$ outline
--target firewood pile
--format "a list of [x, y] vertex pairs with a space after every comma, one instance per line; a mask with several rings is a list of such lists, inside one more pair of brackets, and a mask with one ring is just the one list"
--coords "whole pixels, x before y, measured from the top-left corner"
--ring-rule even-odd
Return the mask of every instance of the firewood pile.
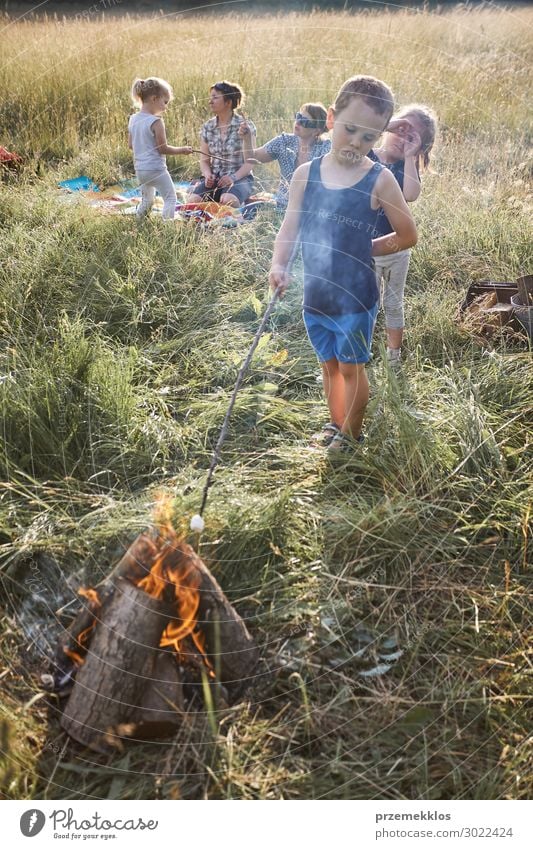
[[124, 738], [143, 740], [168, 736], [176, 732], [190, 698], [199, 698], [209, 688], [217, 705], [234, 703], [252, 681], [258, 658], [258, 650], [243, 621], [226, 597], [212, 574], [191, 546], [177, 537], [169, 523], [138, 536], [107, 577], [94, 588], [80, 590], [84, 606], [59, 641], [51, 675], [45, 675], [49, 688], [68, 696], [61, 720], [62, 727], [78, 742], [103, 753], [121, 746]]

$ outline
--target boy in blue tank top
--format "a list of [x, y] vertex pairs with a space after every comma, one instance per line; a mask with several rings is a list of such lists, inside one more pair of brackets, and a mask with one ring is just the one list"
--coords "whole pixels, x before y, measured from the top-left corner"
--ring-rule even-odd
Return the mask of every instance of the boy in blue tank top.
[[[356, 75], [344, 83], [328, 112], [327, 127], [333, 132], [331, 153], [298, 167], [291, 182], [287, 212], [275, 241], [269, 284], [282, 295], [288, 286], [290, 265], [299, 240], [302, 247], [304, 282], [303, 316], [309, 338], [322, 366], [324, 388], [331, 420], [323, 429], [321, 440], [332, 454], [351, 448], [362, 440], [361, 428], [370, 392], [364, 365], [368, 362], [379, 300], [373, 257], [395, 253], [415, 245], [417, 237], [414, 221], [394, 176], [382, 164], [373, 162], [367, 156], [390, 120], [393, 110], [393, 96], [388, 86], [373, 77]], [[388, 235], [372, 239], [376, 212], [381, 207], [393, 228]]]

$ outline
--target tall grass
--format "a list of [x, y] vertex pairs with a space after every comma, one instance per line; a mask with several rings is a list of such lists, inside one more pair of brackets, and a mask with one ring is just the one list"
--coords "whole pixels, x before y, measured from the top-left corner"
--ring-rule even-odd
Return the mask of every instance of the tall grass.
[[[2, 706], [3, 795], [12, 798], [355, 798], [522, 798], [528, 795], [525, 705], [531, 462], [530, 441], [532, 374], [528, 341], [504, 330], [485, 340], [457, 321], [457, 309], [471, 279], [511, 279], [531, 267], [525, 73], [530, 45], [524, 37], [529, 9], [476, 10], [216, 17], [219, 40], [206, 36], [205, 17], [23, 22], [2, 21], [1, 89], [10, 93], [0, 105], [1, 142], [26, 156], [25, 171], [0, 185], [0, 409], [0, 571], [6, 616], [1, 620], [5, 693]], [[200, 550], [263, 648], [257, 680], [243, 701], [226, 712], [196, 706], [170, 745], [130, 747], [112, 759], [88, 759], [61, 735], [55, 702], [34, 701], [47, 650], [32, 631], [37, 613], [51, 632], [67, 579], [91, 584], [104, 576], [124, 545], [148, 522], [156, 491], [163, 489], [174, 497], [176, 525], [184, 531], [199, 502], [205, 474], [236, 376], [265, 305], [267, 267], [278, 221], [268, 213], [235, 232], [211, 232], [107, 216], [81, 203], [65, 203], [54, 186], [58, 178], [84, 172], [106, 184], [132, 170], [124, 135], [131, 78], [153, 72], [170, 80], [177, 94], [168, 116], [169, 137], [192, 142], [205, 114], [208, 85], [219, 77], [238, 79], [250, 95], [247, 110], [258, 126], [260, 142], [290, 125], [290, 113], [307, 98], [330, 102], [345, 76], [364, 71], [388, 79], [402, 103], [419, 99], [433, 105], [441, 119], [441, 139], [415, 213], [420, 233], [408, 283], [406, 359], [402, 376], [391, 375], [381, 360], [382, 324], [377, 329], [365, 449], [337, 470], [308, 441], [325, 418], [315, 359], [302, 330], [300, 271], [264, 335], [236, 406], [208, 505]], [[394, 657], [386, 674], [372, 675], [383, 655]], [[270, 185], [276, 172], [264, 168], [257, 175]], [[49, 595], [50, 575], [62, 575]]]
[[[529, 9], [509, 10], [503, 9], [471, 12], [465, 9], [436, 14], [415, 10], [344, 13], [283, 14], [254, 17], [230, 14], [216, 18], [217, 39], [201, 19], [171, 14], [152, 18], [129, 16], [110, 19], [94, 16], [88, 21], [49, 20], [12, 22], [3, 18], [0, 84], [7, 94], [0, 107], [0, 128], [4, 141], [18, 148], [21, 154], [72, 159], [100, 168], [96, 179], [129, 162], [125, 130], [130, 104], [129, 91], [134, 76], [156, 73], [172, 83], [176, 97], [167, 117], [169, 135], [178, 140], [196, 141], [201, 122], [207, 117], [207, 87], [220, 77], [238, 80], [248, 94], [247, 110], [256, 122], [261, 142], [288, 126], [294, 110], [305, 100], [318, 99], [330, 104], [341, 81], [355, 72], [366, 72], [388, 81], [401, 103], [414, 100], [430, 102], [440, 116], [446, 132], [460, 138], [475, 132], [479, 144], [480, 127], [486, 139], [505, 132], [510, 139], [527, 131], [528, 97], [527, 76], [531, 61], [531, 46], [524, 33], [530, 19]], [[228, 50], [228, 44], [238, 45], [238, 50]]]

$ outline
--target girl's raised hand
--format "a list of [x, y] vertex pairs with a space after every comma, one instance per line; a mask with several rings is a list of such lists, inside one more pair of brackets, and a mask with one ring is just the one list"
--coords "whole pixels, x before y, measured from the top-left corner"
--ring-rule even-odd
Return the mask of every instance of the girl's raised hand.
[[409, 156], [414, 156], [419, 153], [422, 143], [419, 133], [411, 127], [410, 127], [409, 131], [405, 133], [404, 138], [405, 139], [404, 144], [403, 153], [404, 157]]
[[249, 134], [250, 134], [251, 130], [249, 125], [247, 121], [245, 120], [239, 125], [238, 132], [239, 136], [243, 137]]
[[393, 133], [403, 137], [409, 132], [413, 130], [412, 126], [408, 120], [404, 118], [398, 118], [396, 119], [391, 119], [385, 130], [385, 132]]

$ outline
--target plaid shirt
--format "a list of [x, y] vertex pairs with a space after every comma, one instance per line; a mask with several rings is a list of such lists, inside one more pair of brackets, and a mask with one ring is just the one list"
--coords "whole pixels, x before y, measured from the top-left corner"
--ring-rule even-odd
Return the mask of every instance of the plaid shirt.
[[[245, 119], [234, 113], [227, 131], [225, 138], [222, 138], [216, 115], [203, 125], [200, 134], [202, 141], [207, 143], [211, 160], [212, 173], [217, 177], [234, 174], [244, 162], [243, 145], [243, 139], [238, 134], [238, 129]], [[256, 128], [250, 120], [246, 119], [252, 133], [256, 135]], [[221, 161], [218, 157], [223, 159], [228, 161]]]

